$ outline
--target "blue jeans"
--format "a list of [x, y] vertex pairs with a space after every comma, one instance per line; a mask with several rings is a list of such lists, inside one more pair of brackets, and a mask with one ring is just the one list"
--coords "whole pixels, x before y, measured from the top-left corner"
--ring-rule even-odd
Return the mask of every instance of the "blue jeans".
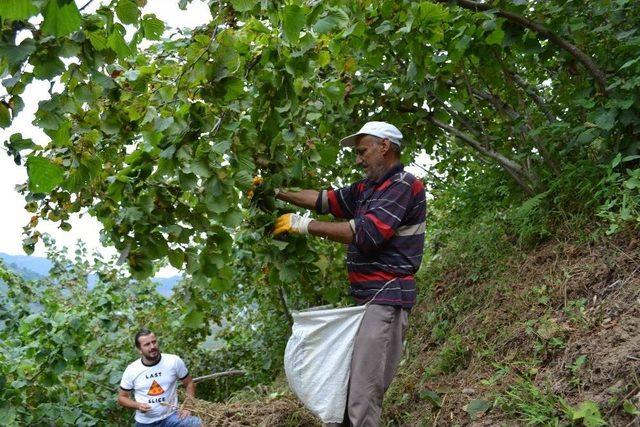
[[156, 422], [152, 423], [142, 423], [136, 422], [135, 426], [138, 427], [201, 427], [201, 422], [199, 418], [195, 416], [190, 416], [180, 420], [180, 418], [177, 411], [166, 418]]

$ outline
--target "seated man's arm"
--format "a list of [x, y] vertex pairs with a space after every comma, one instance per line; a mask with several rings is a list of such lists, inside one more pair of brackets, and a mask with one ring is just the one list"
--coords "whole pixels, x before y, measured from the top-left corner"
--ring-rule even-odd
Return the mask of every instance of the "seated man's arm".
[[185, 378], [182, 379], [182, 384], [185, 388], [187, 398], [194, 398], [195, 396], [195, 383], [192, 377], [189, 373]]
[[126, 391], [119, 387], [117, 401], [122, 407], [138, 410], [142, 412], [146, 412], [150, 409], [150, 405], [145, 403], [137, 402], [130, 398], [130, 392]]
[[[190, 374], [181, 380], [184, 387], [185, 387], [186, 399], [185, 401], [187, 402], [195, 397], [195, 382]], [[179, 418], [183, 419], [191, 415], [189, 410], [184, 409], [180, 411]]]

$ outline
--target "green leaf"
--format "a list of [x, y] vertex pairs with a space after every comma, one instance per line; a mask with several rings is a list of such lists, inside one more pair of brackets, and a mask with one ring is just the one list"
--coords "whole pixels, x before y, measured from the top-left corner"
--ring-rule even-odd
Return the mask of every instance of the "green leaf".
[[63, 181], [63, 169], [46, 158], [38, 156], [30, 156], [27, 160], [27, 170], [29, 181], [28, 186], [30, 191], [34, 193], [49, 193]]
[[85, 32], [86, 35], [90, 42], [96, 50], [105, 50], [108, 46], [108, 41], [106, 37], [102, 33], [98, 32]]
[[169, 128], [174, 122], [174, 118], [172, 117], [167, 117], [157, 116], [154, 121], [154, 130], [158, 132], [161, 132]]
[[449, 16], [449, 12], [447, 7], [439, 4], [426, 2], [420, 2], [419, 7], [419, 16], [422, 23], [440, 23]]
[[323, 67], [329, 64], [331, 60], [331, 56], [329, 52], [323, 50], [318, 54], [317, 61], [318, 66]]
[[41, 27], [44, 34], [51, 35], [58, 37], [67, 35], [79, 29], [81, 24], [81, 16], [74, 0], [48, 0], [43, 12], [44, 20]]
[[34, 15], [38, 12], [38, 8], [34, 6], [32, 0], [3, 0], [0, 4], [0, 17], [13, 20], [25, 20]]
[[300, 271], [299, 267], [292, 263], [280, 267], [278, 270], [278, 278], [283, 282], [288, 283], [292, 283], [300, 279]]
[[481, 416], [490, 409], [493, 405], [489, 402], [484, 400], [472, 400], [469, 404], [464, 407], [465, 411], [469, 414], [472, 419], [475, 419]]
[[631, 401], [627, 400], [625, 400], [623, 404], [623, 408], [626, 413], [633, 416], [639, 416], [640, 414], [640, 409], [637, 408]]
[[635, 189], [640, 188], [640, 179], [636, 177], [633, 177], [628, 180], [626, 180], [624, 184], [626, 188], [631, 189]]
[[189, 312], [184, 318], [183, 323], [187, 328], [196, 329], [201, 327], [204, 321], [204, 313], [200, 311], [194, 309]]
[[205, 203], [208, 209], [213, 212], [219, 214], [226, 212], [230, 208], [230, 204], [228, 198], [223, 195], [218, 197], [207, 195], [205, 198]]
[[11, 125], [11, 117], [10, 112], [6, 105], [4, 103], [0, 103], [0, 128], [5, 128]]
[[233, 228], [236, 227], [242, 223], [243, 219], [242, 213], [237, 210], [230, 210], [225, 213], [222, 218], [222, 222], [225, 226]]
[[594, 140], [598, 135], [599, 131], [596, 129], [591, 128], [585, 130], [578, 135], [575, 142], [578, 144], [586, 144]]
[[613, 110], [606, 110], [602, 112], [597, 116], [595, 120], [595, 124], [600, 128], [608, 131], [614, 128], [617, 112], [614, 108]]
[[164, 22], [158, 19], [153, 15], [145, 15], [142, 20], [141, 25], [143, 29], [145, 37], [150, 40], [159, 40], [164, 32], [165, 28]]
[[45, 130], [45, 133], [51, 138], [54, 145], [59, 147], [61, 146], [68, 145], [70, 141], [70, 134], [71, 124], [67, 119], [59, 125], [58, 129], [52, 130]]
[[230, 77], [223, 80], [226, 90], [224, 98], [225, 101], [230, 101], [240, 98], [244, 93], [244, 81], [239, 78], [235, 77]]
[[442, 405], [442, 400], [439, 394], [433, 390], [427, 389], [426, 390], [422, 390], [419, 395], [421, 399], [426, 400], [435, 408], [440, 408]]
[[611, 163], [611, 167], [612, 169], [618, 166], [620, 163], [622, 159], [622, 154], [620, 153], [618, 153], [614, 158]]
[[237, 187], [243, 190], [246, 190], [252, 187], [252, 181], [253, 177], [251, 172], [247, 170], [239, 170], [234, 176], [234, 180]]
[[619, 71], [629, 67], [634, 64], [640, 61], [640, 56], [636, 58], [628, 61], [620, 67]]
[[0, 42], [0, 58], [5, 59], [10, 67], [14, 67], [21, 64], [31, 54], [36, 51], [37, 47], [34, 40], [30, 38], [27, 38], [20, 43], [20, 45], [16, 46], [12, 43], [4, 43]]
[[108, 46], [115, 51], [120, 59], [125, 59], [132, 54], [130, 47], [127, 44], [123, 36], [117, 28], [110, 33], [108, 40]]
[[315, 32], [319, 34], [325, 34], [330, 32], [336, 28], [346, 28], [349, 23], [349, 17], [347, 13], [341, 9], [337, 8], [330, 8], [325, 14], [325, 15], [316, 22], [313, 27]]
[[137, 4], [131, 0], [119, 0], [115, 8], [116, 14], [117, 16], [123, 24], [136, 24], [140, 16], [140, 11]]
[[252, 155], [249, 153], [238, 153], [236, 156], [236, 160], [238, 164], [239, 169], [244, 170], [251, 173], [255, 170], [255, 164]]
[[174, 249], [176, 250], [169, 250], [168, 254], [168, 258], [171, 265], [172, 266], [177, 269], [181, 269], [183, 265], [185, 259], [185, 255], [183, 251], [178, 249]]
[[283, 20], [283, 31], [286, 38], [289, 42], [294, 43], [298, 41], [300, 32], [303, 28], [305, 24], [305, 14], [302, 8], [298, 5], [288, 5], [284, 7]]
[[[5, 142], [5, 146], [9, 148], [10, 152], [15, 152], [28, 149], [33, 149], [37, 147], [35, 143], [31, 139], [27, 138], [27, 139], [23, 138], [22, 133], [17, 133], [10, 136], [9, 143]], [[2, 104], [0, 104], [0, 112], [2, 108]]]
[[207, 178], [211, 175], [208, 162], [205, 160], [200, 159], [196, 160], [189, 165], [189, 170], [196, 175], [200, 177]]
[[244, 12], [252, 10], [254, 7], [258, 2], [257, 0], [231, 0], [231, 3], [234, 9], [239, 12]]
[[578, 408], [572, 408], [572, 420], [575, 421], [581, 420], [585, 427], [595, 427], [604, 426], [608, 424], [603, 420], [598, 407], [597, 403], [590, 401], [586, 401], [579, 404]]
[[48, 56], [44, 57], [36, 56], [31, 56], [30, 61], [34, 66], [33, 73], [36, 78], [44, 80], [48, 80], [52, 79], [65, 71], [65, 66], [61, 59], [57, 56]]
[[498, 28], [493, 31], [489, 35], [485, 40], [486, 43], [490, 45], [501, 45], [504, 38], [505, 33], [502, 29]]

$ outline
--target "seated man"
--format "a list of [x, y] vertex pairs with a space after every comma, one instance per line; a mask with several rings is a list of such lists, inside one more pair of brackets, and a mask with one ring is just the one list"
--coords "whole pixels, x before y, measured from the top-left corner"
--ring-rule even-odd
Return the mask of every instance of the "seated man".
[[[187, 398], [193, 398], [195, 394], [195, 384], [182, 359], [176, 355], [168, 354], [161, 354], [155, 334], [147, 329], [142, 329], [135, 336], [135, 344], [142, 357], [128, 365], [122, 376], [118, 398], [118, 403], [124, 407], [136, 410], [135, 418], [137, 427], [145, 426], [164, 427], [201, 427], [200, 419], [190, 415], [189, 411], [185, 410], [178, 411], [177, 384], [179, 379], [185, 387]], [[135, 400], [131, 399], [129, 394], [133, 391]]]

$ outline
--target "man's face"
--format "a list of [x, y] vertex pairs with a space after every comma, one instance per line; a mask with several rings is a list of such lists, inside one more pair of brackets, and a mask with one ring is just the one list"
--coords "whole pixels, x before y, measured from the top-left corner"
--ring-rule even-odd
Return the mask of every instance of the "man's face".
[[356, 165], [363, 168], [367, 177], [374, 180], [380, 178], [385, 171], [384, 155], [389, 148], [389, 141], [380, 139], [374, 136], [365, 135], [358, 138], [355, 145], [356, 161]]
[[159, 359], [160, 355], [157, 339], [154, 333], [149, 333], [151, 334], [140, 336], [138, 339], [139, 347], [138, 349], [141, 355], [146, 359], [150, 361], [155, 361]]

